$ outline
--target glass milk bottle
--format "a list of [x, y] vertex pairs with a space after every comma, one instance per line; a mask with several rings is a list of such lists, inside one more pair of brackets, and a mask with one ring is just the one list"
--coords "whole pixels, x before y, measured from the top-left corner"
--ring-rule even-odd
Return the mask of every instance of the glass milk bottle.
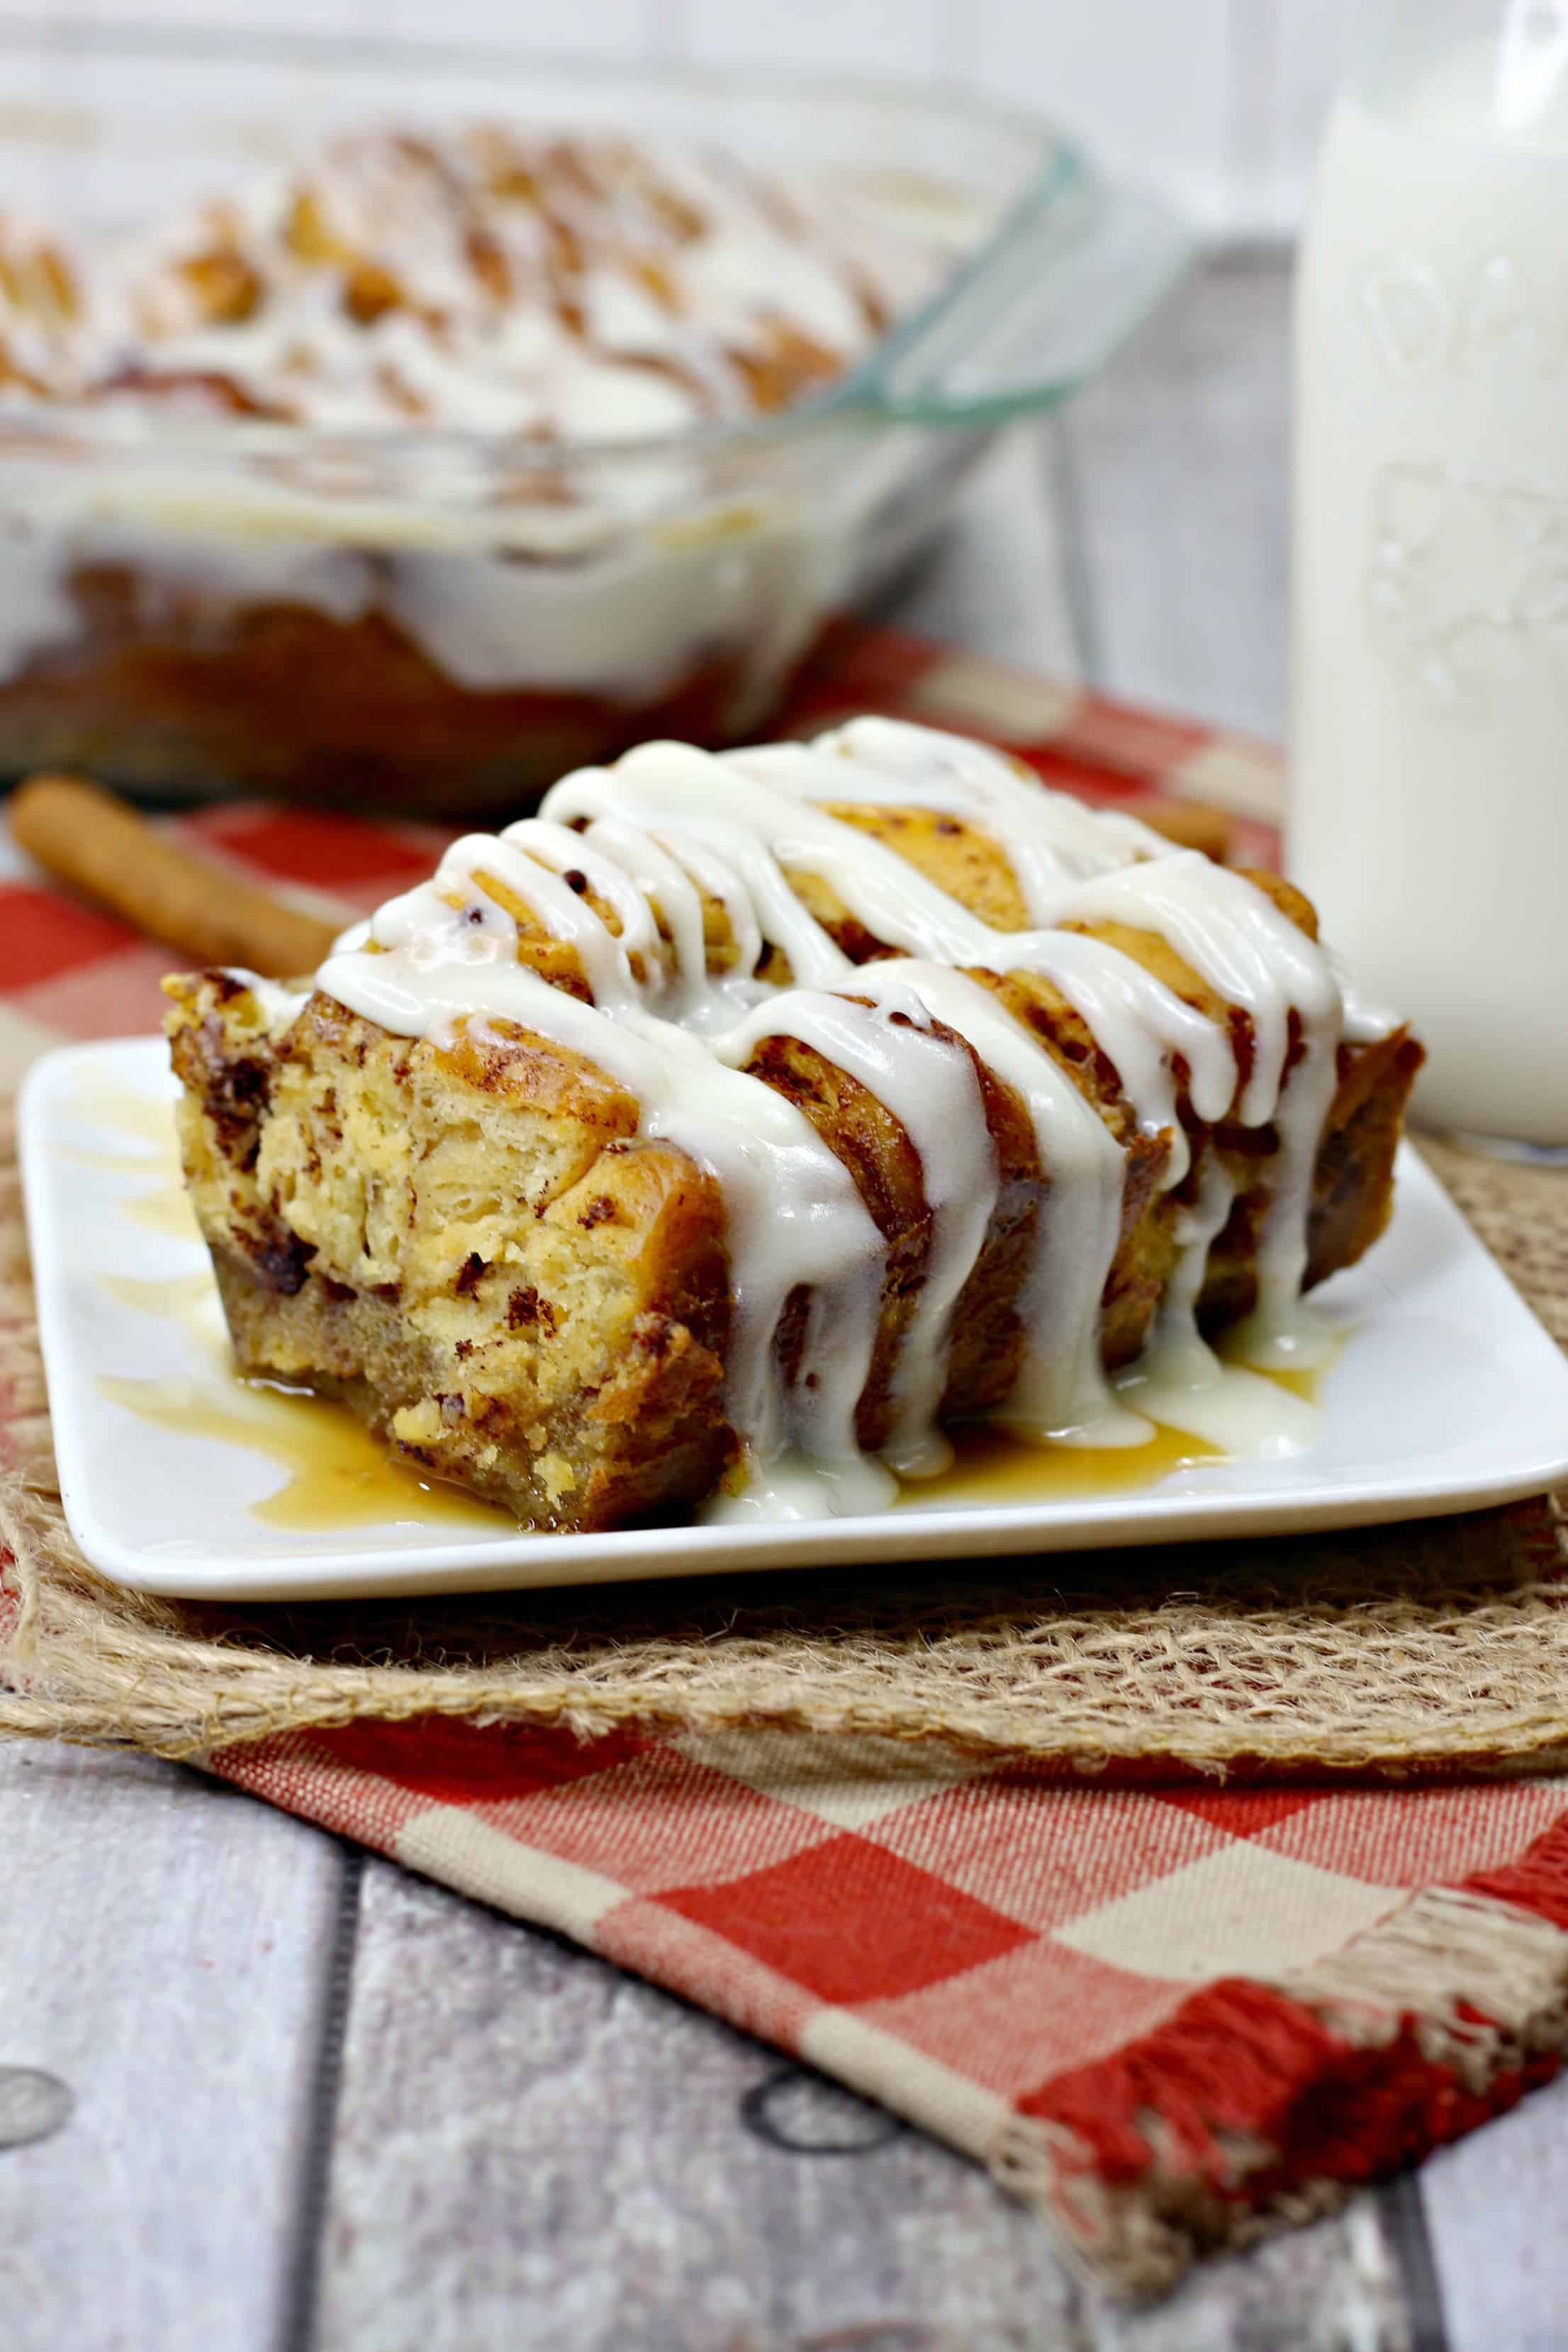
[[1368, 992], [1411, 1016], [1430, 1050], [1415, 1108], [1423, 1122], [1507, 1142], [1568, 1148], [1568, 0], [1378, 0], [1362, 8], [1352, 72], [1327, 133], [1299, 287], [1295, 509], [1293, 788], [1289, 863]]

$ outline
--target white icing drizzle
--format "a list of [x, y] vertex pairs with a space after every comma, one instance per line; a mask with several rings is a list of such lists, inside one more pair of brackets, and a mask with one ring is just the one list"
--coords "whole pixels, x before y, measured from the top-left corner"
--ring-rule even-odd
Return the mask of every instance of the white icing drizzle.
[[570, 836], [620, 871], [650, 910], [656, 908], [668, 929], [671, 968], [669, 994], [685, 1002], [705, 978], [707, 956], [701, 896], [689, 862], [647, 833], [609, 817], [587, 826], [582, 835]]
[[[820, 799], [852, 800], [863, 805], [921, 806], [962, 815], [1004, 840], [1031, 923], [1048, 924], [1064, 883], [1111, 869], [1130, 856], [1168, 855], [1169, 843], [1138, 821], [1113, 811], [1095, 812], [1060, 793], [1047, 831], [1038, 824], [1041, 785], [1028, 771], [973, 740], [879, 717], [864, 717], [817, 737], [810, 746], [792, 743], [731, 752], [722, 757], [782, 790]], [[823, 765], [833, 760], [852, 763], [848, 775]]]
[[1384, 1039], [1401, 1025], [1398, 1014], [1363, 995], [1360, 985], [1344, 959], [1330, 945], [1325, 945], [1324, 951], [1340, 987], [1343, 1008], [1343, 1039], [1349, 1045], [1366, 1045]]
[[[868, 1372], [884, 1245], [847, 1171], [798, 1110], [765, 1085], [720, 1063], [700, 1039], [623, 1000], [613, 1015], [550, 985], [516, 960], [500, 928], [469, 926], [463, 909], [416, 890], [373, 918], [372, 940], [387, 953], [336, 952], [317, 975], [320, 988], [392, 1033], [448, 1040], [461, 1030], [479, 1038], [498, 1021], [581, 1055], [624, 1087], [639, 1105], [638, 1134], [677, 1144], [718, 1175], [725, 1198], [731, 1265], [731, 1325], [726, 1364], [728, 1417], [745, 1441], [754, 1468], [747, 1505], [767, 1515], [793, 1517], [878, 1507], [891, 1498], [892, 1480], [858, 1453], [853, 1413]], [[786, 1397], [774, 1363], [774, 1340], [789, 1295], [803, 1284], [815, 1295], [800, 1380]], [[794, 1448], [809, 1466], [784, 1481], [773, 1475]], [[439, 882], [454, 879], [445, 858]]]
[[770, 402], [754, 372], [806, 366], [782, 384], [798, 397], [865, 356], [888, 319], [929, 298], [991, 224], [987, 200], [948, 188], [948, 215], [900, 199], [893, 174], [867, 173], [859, 192], [840, 174], [815, 170], [775, 181], [703, 142], [476, 123], [376, 128], [300, 141], [291, 162], [220, 196], [88, 236], [10, 213], [0, 220], [0, 319], [13, 367], [10, 395], [110, 397], [132, 415], [150, 407], [163, 384], [216, 379], [266, 412], [337, 431], [405, 425], [411, 417], [463, 430], [596, 440], [658, 434], [703, 418], [743, 416]]
[[1177, 1116], [1177, 1056], [1187, 1066], [1189, 1097], [1199, 1118], [1212, 1123], [1224, 1118], [1235, 1095], [1237, 1074], [1234, 1049], [1216, 1024], [1178, 997], [1134, 959], [1086, 934], [1062, 932], [1026, 939], [1015, 963], [1052, 983], [1081, 1018], [1098, 1045], [1116, 1068], [1121, 1087], [1147, 1136], [1168, 1132], [1173, 1141], [1164, 1181], [1171, 1187], [1181, 1181], [1190, 1164], [1190, 1148]]
[[1302, 1452], [1316, 1433], [1316, 1415], [1311, 1406], [1256, 1372], [1222, 1362], [1200, 1335], [1195, 1316], [1211, 1246], [1224, 1228], [1235, 1197], [1235, 1180], [1212, 1149], [1204, 1155], [1194, 1204], [1180, 1209], [1174, 1232], [1181, 1252], [1161, 1302], [1153, 1333], [1141, 1359], [1115, 1379], [1120, 1397], [1152, 1419], [1251, 1459], [1280, 1459]]
[[1198, 1174], [1195, 1201], [1179, 1210], [1173, 1234], [1181, 1254], [1162, 1297], [1153, 1339], [1145, 1357], [1149, 1378], [1185, 1385], [1207, 1377], [1215, 1360], [1197, 1329], [1196, 1311], [1205, 1276], [1210, 1248], [1225, 1227], [1236, 1196], [1236, 1181], [1218, 1153], [1211, 1149], [1205, 1153]]
[[[958, 738], [934, 739], [956, 748], [949, 803], [981, 824], [1006, 805], [1006, 847], [1039, 878], [1056, 863], [1049, 923], [1117, 921], [1163, 937], [1216, 992], [1246, 1012], [1252, 1026], [1253, 1063], [1237, 1113], [1250, 1127], [1283, 1119], [1272, 1201], [1259, 1251], [1259, 1309], [1250, 1335], [1265, 1356], [1287, 1356], [1306, 1258], [1305, 1216], [1316, 1146], [1334, 1084], [1334, 1050], [1343, 1028], [1340, 988], [1325, 953], [1253, 884], [1123, 818], [1091, 872], [1075, 846], [1100, 819], [1066, 796], [1025, 784], [1001, 756]], [[1121, 988], [1106, 985], [1108, 949], [1076, 962], [1059, 930], [1002, 933], [986, 925], [884, 845], [796, 796], [809, 787], [844, 802], [884, 803], [889, 787], [879, 769], [865, 790], [854, 758], [790, 744], [709, 759], [680, 745], [651, 743], [626, 756], [614, 772], [586, 770], [555, 786], [544, 805], [564, 819], [649, 806], [701, 825], [751, 890], [763, 938], [788, 955], [797, 982], [830, 987], [849, 969], [847, 960], [784, 881], [784, 867], [818, 874], [872, 935], [912, 956], [996, 970], [1075, 971], [1085, 1019], [1113, 1021], [1116, 993], [1163, 1048], [1168, 1034], [1196, 1052], [1211, 1118], [1229, 1103], [1218, 1032], [1200, 1015], [1184, 1022], [1176, 999], [1127, 956]], [[1120, 1023], [1127, 1075], [1153, 1118], [1164, 1108], [1152, 1062]], [[1302, 1055], [1288, 1089], [1284, 1085], [1292, 1012], [1300, 1023]], [[865, 720], [897, 736], [930, 737], [932, 731]], [[985, 793], [974, 783], [987, 761], [994, 771]], [[1097, 962], [1100, 984], [1097, 998], [1089, 976]], [[1185, 1165], [1178, 1145], [1173, 1182]]]
[[[1336, 1083], [1336, 1057], [1344, 1025], [1340, 986], [1326, 954], [1262, 890], [1193, 851], [1120, 870], [1084, 886], [1073, 895], [1073, 919], [1124, 922], [1163, 937], [1217, 993], [1246, 1012], [1251, 1024], [1253, 1061], [1237, 1111], [1246, 1126], [1276, 1125], [1280, 1139], [1270, 1168], [1270, 1202], [1258, 1244], [1258, 1307], [1246, 1328], [1248, 1345], [1258, 1361], [1287, 1361], [1300, 1354], [1307, 1329], [1299, 1307], [1308, 1255], [1307, 1217], [1317, 1148]], [[1293, 1013], [1300, 1027], [1300, 1058], [1287, 1079]]]
[[732, 754], [708, 756], [679, 744], [655, 742], [627, 753], [613, 771], [584, 770], [554, 785], [542, 806], [563, 820], [637, 809], [690, 826], [693, 823], [735, 870], [752, 895], [763, 940], [786, 954], [798, 984], [828, 986], [855, 969], [784, 881], [783, 868], [810, 871], [830, 885], [873, 936], [912, 955], [935, 955], [952, 961], [982, 960], [977, 951], [997, 938], [945, 893], [881, 843], [748, 772]]
[[[809, 747], [787, 744], [716, 757], [662, 742], [562, 780], [534, 819], [454, 844], [435, 877], [341, 940], [318, 984], [389, 1031], [441, 1037], [501, 1021], [585, 1057], [623, 1086], [639, 1105], [639, 1133], [677, 1145], [715, 1173], [725, 1193], [732, 1306], [726, 1409], [747, 1450], [750, 1484], [710, 1507], [725, 1515], [793, 1516], [876, 1507], [893, 1491], [889, 1471], [860, 1454], [855, 1427], [879, 1333], [887, 1249], [846, 1168], [801, 1112], [744, 1067], [766, 1038], [794, 1037], [868, 1088], [903, 1128], [920, 1159], [931, 1229], [923, 1281], [891, 1371], [893, 1424], [884, 1460], [908, 1476], [931, 1473], [948, 1457], [939, 1426], [956, 1307], [987, 1235], [999, 1179], [971, 1050], [1026, 1108], [1045, 1182], [1019, 1299], [1024, 1367], [998, 1419], [1061, 1443], [1133, 1444], [1149, 1435], [1148, 1414], [1247, 1452], [1294, 1450], [1310, 1411], [1277, 1386], [1217, 1361], [1194, 1319], [1211, 1244], [1231, 1209], [1233, 1180], [1215, 1149], [1205, 1150], [1193, 1206], [1177, 1212], [1180, 1257], [1144, 1357], [1112, 1383], [1101, 1365], [1101, 1300], [1119, 1245], [1127, 1160], [1117, 1133], [1051, 1049], [970, 971], [1026, 971], [1053, 986], [1084, 1022], [1145, 1136], [1164, 1139], [1163, 1185], [1179, 1184], [1191, 1165], [1180, 1097], [1208, 1125], [1230, 1117], [1277, 1132], [1258, 1262], [1258, 1308], [1241, 1337], [1251, 1361], [1300, 1360], [1310, 1343], [1300, 1305], [1312, 1172], [1347, 1017], [1331, 961], [1258, 887], [1126, 818], [1095, 816], [977, 743], [884, 720], [860, 719]], [[821, 802], [940, 809], [1000, 838], [1029, 908], [1030, 929], [994, 930], [880, 841], [828, 814]], [[1250, 1026], [1251, 1062], [1243, 1086], [1230, 1033], [1114, 945], [1062, 925], [1112, 923], [1159, 938]], [[593, 1000], [587, 1004], [519, 963], [516, 923], [482, 887], [487, 876], [574, 955]], [[788, 872], [816, 875], [892, 956], [857, 969], [790, 886]], [[804, 1286], [808, 1299], [798, 1376], [786, 1385], [776, 1339], [788, 1301]], [[724, 909], [730, 940], [717, 952], [705, 938], [704, 899]], [[792, 986], [769, 984], [770, 955], [787, 957]]]
[[951, 1462], [951, 1449], [935, 1426], [944, 1388], [954, 1307], [980, 1254], [998, 1193], [998, 1171], [973, 1066], [962, 1045], [933, 1035], [917, 968], [895, 961], [868, 973], [871, 1007], [840, 996], [794, 989], [762, 1005], [734, 1031], [712, 1042], [716, 1057], [732, 1066], [742, 1066], [765, 1037], [789, 1035], [814, 1048], [878, 1097], [905, 1129], [921, 1161], [922, 1186], [933, 1223], [930, 1255], [915, 1310], [900, 1348], [892, 1382], [897, 1418], [882, 1454], [905, 1476], [930, 1475]]
[[946, 965], [900, 961], [869, 968], [860, 976], [871, 985], [909, 986], [929, 1011], [972, 1045], [982, 1061], [1022, 1098], [1032, 1122], [1037, 1152], [1051, 1188], [1037, 1222], [1032, 1263], [1017, 1306], [1025, 1335], [1025, 1361], [1015, 1392], [996, 1417], [1031, 1436], [1094, 1444], [1135, 1444], [1149, 1435], [1147, 1423], [1118, 1411], [1100, 1363], [1100, 1304], [1118, 1244], [1124, 1170], [1121, 1151], [1106, 1123], [1047, 1051], [980, 983]]
[[[563, 877], [575, 873], [612, 907], [617, 918], [619, 946], [627, 969], [616, 971], [616, 982], [630, 988], [629, 959], [634, 956], [651, 957], [659, 954], [659, 935], [648, 898], [614, 859], [601, 853], [598, 843], [585, 842], [567, 826], [531, 817], [506, 828], [500, 838], [511, 848], [521, 848], [531, 858]], [[594, 984], [595, 1002], [605, 1002], [599, 985]]]

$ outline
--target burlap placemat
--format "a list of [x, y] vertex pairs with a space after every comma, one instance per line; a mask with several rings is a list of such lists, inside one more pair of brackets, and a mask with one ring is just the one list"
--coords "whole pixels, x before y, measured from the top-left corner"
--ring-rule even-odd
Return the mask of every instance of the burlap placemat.
[[[512, 1598], [267, 1609], [176, 1604], [121, 1591], [90, 1570], [67, 1532], [55, 1481], [9, 1129], [0, 1139], [0, 1545], [9, 1550], [0, 1732], [137, 1746], [175, 1758], [290, 1730], [427, 1714], [568, 1726], [583, 1737], [624, 1727], [709, 1732], [744, 1725], [931, 1740], [1075, 1770], [1422, 1773], [1535, 1768], [1568, 1754], [1568, 1549], [1561, 1510], [1545, 1505], [1342, 1536], [905, 1570], [664, 1584]], [[1568, 1346], [1568, 1177], [1501, 1166], [1434, 1144], [1431, 1163], [1556, 1338]]]

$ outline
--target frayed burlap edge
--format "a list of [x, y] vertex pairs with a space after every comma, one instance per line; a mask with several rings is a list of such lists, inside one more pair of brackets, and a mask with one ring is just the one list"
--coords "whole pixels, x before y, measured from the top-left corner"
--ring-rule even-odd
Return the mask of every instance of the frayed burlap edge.
[[[668, 1585], [417, 1603], [237, 1609], [176, 1603], [123, 1591], [94, 1574], [68, 1536], [54, 1479], [10, 1138], [0, 1133], [0, 1380], [11, 1468], [0, 1484], [0, 1547], [9, 1551], [0, 1733], [132, 1745], [172, 1757], [371, 1717], [399, 1720], [427, 1714], [570, 1728], [584, 1738], [616, 1729], [710, 1733], [742, 1727], [922, 1740], [1075, 1770], [1422, 1772], [1535, 1768], [1568, 1753], [1568, 1598], [1561, 1516], [1542, 1506], [1343, 1536], [1031, 1561]], [[1438, 1171], [1561, 1336], [1568, 1335], [1568, 1190], [1553, 1179], [1435, 1152]]]

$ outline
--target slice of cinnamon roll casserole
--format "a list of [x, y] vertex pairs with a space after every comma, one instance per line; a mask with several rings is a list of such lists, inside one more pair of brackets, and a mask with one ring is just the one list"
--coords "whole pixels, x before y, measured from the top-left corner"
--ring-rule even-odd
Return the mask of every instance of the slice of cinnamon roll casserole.
[[1136, 1444], [1157, 1418], [1232, 1451], [1290, 1446], [1286, 1389], [1219, 1366], [1206, 1339], [1229, 1326], [1248, 1362], [1290, 1366], [1313, 1344], [1302, 1293], [1365, 1252], [1389, 1218], [1394, 1151], [1421, 1050], [1403, 1025], [1362, 1005], [1319, 939], [1313, 908], [1278, 877], [1229, 871], [1119, 814], [1093, 813], [970, 740], [868, 718], [817, 740], [713, 755], [658, 741], [557, 783], [536, 818], [454, 844], [433, 877], [350, 933], [297, 993], [223, 970], [168, 982], [184, 1166], [243, 1372], [306, 1385], [348, 1402], [401, 1454], [547, 1528], [601, 1528], [692, 1510], [789, 1516], [873, 1509], [947, 1461], [946, 1428], [982, 1416], [1066, 1444]]

